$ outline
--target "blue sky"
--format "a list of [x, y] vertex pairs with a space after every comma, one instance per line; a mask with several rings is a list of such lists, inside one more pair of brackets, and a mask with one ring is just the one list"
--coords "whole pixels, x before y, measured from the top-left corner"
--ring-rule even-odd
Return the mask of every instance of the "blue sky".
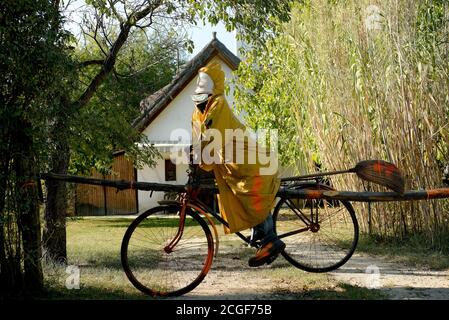
[[217, 39], [221, 41], [227, 48], [235, 54], [237, 53], [236, 46], [235, 31], [231, 32], [226, 31], [223, 24], [219, 23], [218, 25], [214, 26], [208, 24], [204, 25], [200, 24], [196, 27], [191, 28], [188, 32], [190, 37], [194, 43], [195, 47], [194, 51], [192, 56], [196, 55], [207, 43], [211, 41], [212, 37], [212, 32], [217, 31]]
[[[224, 27], [223, 23], [213, 26], [208, 23], [204, 24], [199, 22], [198, 26], [189, 28], [186, 30], [195, 47], [191, 57], [197, 54], [207, 43], [211, 41], [213, 31], [217, 31], [217, 38], [231, 51], [235, 54], [237, 53], [236, 47], [235, 32], [227, 32]], [[71, 4], [66, 12], [68, 16], [68, 27], [74, 34], [78, 34], [80, 30], [77, 24], [81, 22], [81, 13], [85, 4], [84, 0], [74, 0]]]

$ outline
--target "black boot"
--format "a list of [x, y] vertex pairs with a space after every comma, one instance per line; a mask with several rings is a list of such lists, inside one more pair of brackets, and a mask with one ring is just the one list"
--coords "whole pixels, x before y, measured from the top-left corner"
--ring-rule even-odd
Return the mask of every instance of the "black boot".
[[260, 248], [258, 249], [255, 256], [249, 259], [248, 263], [250, 267], [256, 267], [260, 266], [264, 264], [269, 264], [275, 260], [279, 253], [281, 253], [285, 248], [285, 243], [279, 239], [274, 231], [274, 226], [273, 219], [270, 213], [265, 220], [261, 223], [253, 228], [253, 235], [251, 241], [255, 241], [260, 240], [261, 244]]

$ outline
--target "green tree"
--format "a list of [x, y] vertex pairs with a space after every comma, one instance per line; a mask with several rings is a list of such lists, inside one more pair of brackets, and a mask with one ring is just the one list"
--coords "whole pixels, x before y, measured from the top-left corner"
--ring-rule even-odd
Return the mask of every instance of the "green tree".
[[[287, 21], [289, 17], [290, 1], [285, 0], [267, 1], [260, 0], [230, 1], [194, 0], [172, 1], [156, 0], [158, 1], [88, 0], [88, 15], [84, 18], [82, 26], [84, 33], [90, 37], [97, 45], [102, 54], [101, 59], [86, 61], [80, 61], [79, 66], [94, 64], [97, 68], [85, 85], [65, 100], [68, 104], [60, 109], [67, 110], [59, 114], [54, 122], [52, 135], [54, 150], [50, 163], [50, 171], [64, 174], [68, 172], [70, 156], [69, 127], [72, 115], [80, 113], [91, 101], [114, 70], [121, 51], [126, 47], [129, 40], [138, 30], [157, 30], [168, 25], [181, 26], [207, 20], [213, 23], [220, 21], [224, 22], [228, 31], [239, 27], [242, 37], [263, 44], [265, 39], [273, 33], [279, 21]], [[52, 181], [48, 181], [47, 188], [47, 205], [45, 211], [45, 218], [44, 241], [49, 255], [58, 260], [66, 260], [66, 242], [65, 225], [66, 201], [67, 191], [64, 183]], [[155, 35], [150, 32], [146, 32], [148, 38]]]
[[[70, 170], [72, 174], [88, 174], [93, 167], [101, 171], [107, 171], [113, 159], [113, 152], [119, 150], [125, 150], [128, 157], [132, 158], [137, 165], [144, 164], [151, 165], [156, 151], [152, 149], [143, 150], [134, 143], [142, 139], [141, 135], [132, 127], [132, 122], [140, 113], [140, 101], [169, 83], [177, 71], [180, 60], [184, 53], [183, 47], [186, 41], [186, 37], [165, 33], [154, 39], [149, 44], [143, 30], [133, 35], [129, 40], [127, 45], [120, 54], [112, 75], [106, 79], [89, 103], [76, 114], [71, 120], [69, 139], [71, 154]], [[78, 49], [78, 59], [82, 61], [98, 61], [102, 56], [95, 44], [90, 43]], [[95, 63], [81, 69], [80, 83], [85, 83], [86, 79], [91, 79], [96, 70]]]
[[69, 81], [61, 76], [60, 81], [55, 81], [55, 75], [66, 75], [71, 65], [66, 53], [65, 46], [67, 35], [61, 31], [62, 18], [58, 10], [58, 2], [45, 0], [5, 0], [0, 3], [0, 76], [1, 80], [0, 105], [0, 288], [0, 294], [38, 293], [42, 290], [43, 278], [41, 263], [41, 237], [37, 183], [38, 175], [43, 168], [49, 151], [46, 142], [49, 134], [47, 123], [60, 105], [65, 84]]

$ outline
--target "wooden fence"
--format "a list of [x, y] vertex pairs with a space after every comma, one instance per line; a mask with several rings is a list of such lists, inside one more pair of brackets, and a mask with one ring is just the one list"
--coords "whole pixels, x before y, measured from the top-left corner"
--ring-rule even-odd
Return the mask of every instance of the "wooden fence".
[[[138, 207], [137, 190], [126, 190], [118, 191], [114, 188], [82, 184], [76, 185], [75, 206], [75, 215], [80, 216], [116, 215], [129, 214], [134, 214], [138, 212]], [[92, 178], [106, 179], [111, 180], [121, 180], [136, 181], [137, 175], [132, 162], [127, 159], [123, 152], [115, 155], [112, 167], [113, 174], [109, 175], [103, 175], [94, 170], [91, 175]]]

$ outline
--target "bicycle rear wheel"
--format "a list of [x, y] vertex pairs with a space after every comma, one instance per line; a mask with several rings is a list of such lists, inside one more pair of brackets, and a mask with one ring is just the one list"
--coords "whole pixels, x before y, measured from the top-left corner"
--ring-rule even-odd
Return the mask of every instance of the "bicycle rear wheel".
[[[279, 237], [286, 243], [286, 247], [282, 254], [286, 260], [296, 267], [309, 272], [327, 272], [338, 268], [348, 261], [356, 249], [359, 231], [358, 224], [353, 207], [349, 202], [336, 200], [312, 199], [308, 200], [289, 198], [285, 198], [280, 200], [275, 209], [273, 215], [276, 231]], [[317, 189], [334, 190], [330, 187], [325, 185], [302, 186], [300, 189]]]
[[131, 283], [138, 289], [146, 294], [153, 296], [178, 296], [193, 290], [204, 278], [211, 267], [214, 249], [212, 235], [205, 221], [189, 208], [186, 208], [186, 221], [182, 237], [171, 252], [167, 253], [164, 249], [174, 238], [178, 230], [180, 205], [154, 207], [136, 218], [127, 229], [122, 242], [121, 251], [121, 259], [124, 270]]

